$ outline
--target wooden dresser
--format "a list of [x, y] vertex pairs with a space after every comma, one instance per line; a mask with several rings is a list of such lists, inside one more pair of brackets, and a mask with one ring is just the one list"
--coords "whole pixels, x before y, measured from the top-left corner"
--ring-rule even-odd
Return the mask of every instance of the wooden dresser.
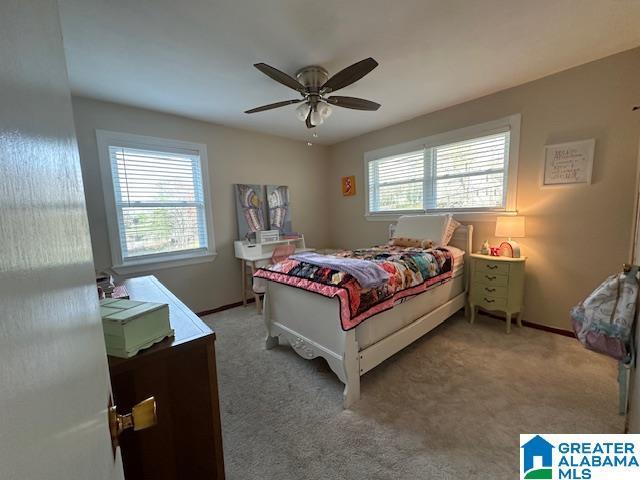
[[129, 359], [108, 357], [114, 400], [120, 412], [130, 411], [135, 404], [151, 396], [156, 398], [158, 425], [147, 430], [124, 432], [120, 438], [126, 480], [224, 479], [224, 469], [216, 369], [214, 332], [168, 290], [153, 275], [126, 280], [124, 283], [132, 300], [169, 303], [170, 321], [176, 337], [167, 339]]

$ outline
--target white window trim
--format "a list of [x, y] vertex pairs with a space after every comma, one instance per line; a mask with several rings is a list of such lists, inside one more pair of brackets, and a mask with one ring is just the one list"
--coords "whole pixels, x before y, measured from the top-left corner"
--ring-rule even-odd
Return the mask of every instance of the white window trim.
[[[213, 225], [211, 197], [210, 198], [208, 161], [206, 145], [202, 144], [170, 139], [146, 136], [97, 129], [96, 133], [97, 145], [101, 173], [107, 223], [112, 261], [112, 269], [119, 274], [125, 274], [147, 272], [165, 268], [169, 268], [204, 262], [213, 261], [217, 255], [215, 248], [215, 239]], [[142, 149], [160, 149], [168, 152], [183, 153], [187, 151], [191, 154], [197, 152], [200, 158], [205, 209], [205, 219], [207, 231], [207, 246], [203, 249], [146, 255], [132, 260], [124, 260], [120, 243], [120, 239], [109, 149], [113, 145]]]
[[[407, 142], [370, 151], [364, 154], [364, 186], [365, 218], [370, 221], [396, 221], [401, 215], [411, 214], [440, 213], [453, 213], [457, 219], [465, 221], [494, 221], [497, 215], [514, 215], [518, 212], [516, 207], [518, 162], [521, 119], [521, 114], [514, 114], [499, 119], [430, 136]], [[510, 132], [510, 141], [508, 147], [508, 167], [506, 173], [506, 200], [504, 209], [489, 209], [485, 208], [471, 209], [455, 209], [431, 211], [419, 210], [395, 212], [369, 212], [369, 178], [368, 165], [370, 161], [396, 155], [400, 155], [425, 148], [429, 148], [470, 139], [504, 131], [507, 127]]]

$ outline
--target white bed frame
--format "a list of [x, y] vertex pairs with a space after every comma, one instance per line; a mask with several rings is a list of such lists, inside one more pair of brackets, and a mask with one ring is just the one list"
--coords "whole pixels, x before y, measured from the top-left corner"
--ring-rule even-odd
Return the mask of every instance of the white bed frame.
[[[427, 293], [417, 296], [369, 319], [349, 331], [342, 331], [339, 313], [339, 300], [274, 282], [267, 282], [264, 306], [264, 319], [267, 331], [266, 349], [274, 348], [282, 338], [304, 359], [323, 357], [337, 376], [345, 385], [343, 396], [343, 408], [348, 408], [360, 398], [360, 377], [379, 364], [433, 329], [462, 308], [467, 307], [468, 274], [469, 270], [467, 256], [471, 252], [473, 226], [459, 226], [449, 244], [465, 251], [464, 288], [461, 293], [425, 313], [424, 302], [417, 301]], [[413, 321], [365, 348], [359, 347], [357, 331], [369, 322], [384, 322], [395, 315], [408, 316]], [[399, 219], [396, 236], [415, 238], [424, 238], [424, 231], [421, 227], [420, 216], [404, 216]]]

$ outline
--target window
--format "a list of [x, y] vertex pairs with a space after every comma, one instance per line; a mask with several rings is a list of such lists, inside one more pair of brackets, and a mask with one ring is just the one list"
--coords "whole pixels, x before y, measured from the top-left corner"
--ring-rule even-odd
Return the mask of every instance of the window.
[[365, 175], [367, 182], [367, 215], [373, 217], [379, 216], [386, 218], [390, 215], [412, 212], [487, 212], [515, 210], [515, 196], [517, 165], [517, 146], [519, 134], [520, 116], [516, 115], [500, 120], [425, 138], [412, 142], [367, 153], [365, 157]]
[[369, 162], [369, 198], [370, 212], [385, 212], [422, 209], [424, 204], [424, 173], [425, 169], [424, 150], [383, 158]]
[[207, 158], [205, 145], [109, 132], [97, 131], [100, 155], [114, 269], [126, 272], [161, 266], [168, 266], [212, 259], [213, 243], [206, 175]]

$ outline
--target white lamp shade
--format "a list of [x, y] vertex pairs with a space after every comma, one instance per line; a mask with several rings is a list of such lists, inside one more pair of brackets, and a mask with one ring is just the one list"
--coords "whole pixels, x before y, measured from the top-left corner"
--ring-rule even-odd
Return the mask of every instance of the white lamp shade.
[[498, 216], [496, 220], [495, 237], [525, 237], [525, 217], [521, 216]]

